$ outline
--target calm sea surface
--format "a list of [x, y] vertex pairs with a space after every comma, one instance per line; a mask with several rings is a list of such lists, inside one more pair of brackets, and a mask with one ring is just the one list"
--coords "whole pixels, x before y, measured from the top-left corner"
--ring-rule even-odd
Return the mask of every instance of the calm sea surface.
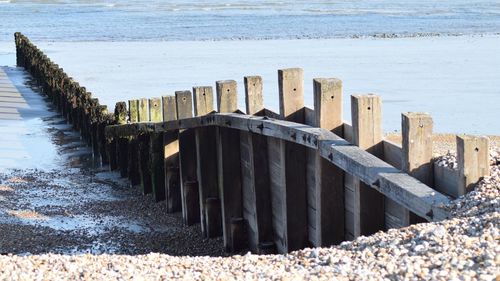
[[79, 41], [209, 40], [270, 39], [321, 38], [371, 36], [407, 36], [478, 34], [500, 33], [500, 1], [450, 0], [443, 1], [427, 0], [412, 1], [376, 0], [310, 1], [306, 0], [284, 1], [255, 0], [233, 0], [217, 1], [199, 0], [149, 1], [142, 0], [118, 1], [84, 0], [80, 1], [58, 0], [40, 1], [0, 0], [0, 41], [12, 40], [12, 32], [21, 31], [34, 40]]

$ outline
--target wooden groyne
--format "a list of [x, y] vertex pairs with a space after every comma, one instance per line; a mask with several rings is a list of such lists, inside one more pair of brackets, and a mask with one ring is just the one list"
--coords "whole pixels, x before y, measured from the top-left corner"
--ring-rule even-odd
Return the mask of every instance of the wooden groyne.
[[427, 113], [402, 113], [402, 146], [385, 140], [381, 127], [381, 98], [373, 94], [351, 96], [352, 125], [342, 121], [342, 82], [336, 78], [313, 79], [314, 110], [304, 106], [303, 71], [298, 68], [278, 70], [280, 113], [275, 113], [264, 107], [261, 78], [257, 76], [244, 77], [246, 114], [237, 109], [237, 82], [232, 80], [216, 81], [215, 90], [210, 86], [175, 92], [175, 95], [148, 99], [144, 98], [116, 103], [113, 114], [44, 54], [23, 35], [16, 33], [17, 63], [31, 73], [61, 112], [93, 149], [95, 156], [101, 158], [103, 163], [130, 180], [131, 185], [165, 203], [169, 212], [181, 212], [186, 225], [199, 224], [205, 237], [223, 236], [226, 249], [235, 253], [247, 248], [256, 253], [287, 252], [309, 246], [327, 246], [385, 229], [403, 227], [416, 222], [441, 220], [450, 216], [445, 206], [451, 199], [467, 192], [475, 182], [489, 173], [488, 138], [457, 135], [458, 170], [434, 165], [432, 153], [433, 120]]

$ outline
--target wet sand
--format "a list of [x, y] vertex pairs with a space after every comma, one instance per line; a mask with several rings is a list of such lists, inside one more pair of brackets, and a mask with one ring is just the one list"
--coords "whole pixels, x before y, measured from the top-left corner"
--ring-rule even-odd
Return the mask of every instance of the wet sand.
[[277, 69], [299, 66], [304, 69], [305, 104], [312, 107], [312, 79], [320, 77], [335, 77], [343, 80], [344, 96], [344, 120], [350, 121], [350, 94], [373, 93], [381, 96], [383, 103], [383, 127], [385, 132], [401, 131], [401, 112], [428, 112], [433, 116], [435, 131], [441, 133], [460, 133], [497, 135], [500, 131], [500, 113], [497, 106], [500, 102], [500, 80], [497, 75], [500, 68], [500, 58], [496, 46], [500, 46], [500, 36], [469, 36], [445, 37], [382, 39], [336, 39], [197, 42], [193, 41], [171, 42], [42, 42], [34, 41], [46, 54], [64, 68], [66, 72], [95, 94], [102, 103], [113, 109], [116, 102], [143, 97], [157, 97], [163, 95], [173, 95], [176, 90], [188, 90], [195, 86], [215, 86], [215, 80], [235, 79], [238, 83], [239, 108], [244, 109], [243, 75], [259, 75], [263, 76], [264, 104], [270, 109], [278, 111]]
[[77, 132], [73, 131], [63, 118], [45, 100], [28, 76], [21, 69], [3, 68], [0, 77], [2, 85], [8, 85], [9, 94], [15, 98], [7, 98], [7, 86], [0, 88], [0, 254], [28, 255], [28, 254], [60, 253], [60, 254], [146, 254], [154, 251], [173, 255], [224, 255], [222, 239], [203, 239], [199, 226], [184, 227], [179, 214], [167, 214], [165, 202], [155, 203], [151, 196], [143, 196], [136, 187], [130, 187], [128, 181], [120, 179], [118, 172], [109, 172], [107, 167], [100, 167], [99, 163], [92, 158], [91, 150], [81, 140]]

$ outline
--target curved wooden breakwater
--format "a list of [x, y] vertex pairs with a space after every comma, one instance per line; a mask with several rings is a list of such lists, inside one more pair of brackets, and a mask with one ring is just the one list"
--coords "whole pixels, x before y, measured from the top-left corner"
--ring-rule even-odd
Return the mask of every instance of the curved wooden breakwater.
[[[131, 186], [141, 188], [144, 194], [152, 194], [157, 201], [165, 201], [169, 212], [181, 212], [186, 225], [199, 223], [205, 237], [223, 236], [226, 249], [234, 253], [249, 248], [254, 253], [287, 252], [309, 246], [326, 246], [378, 231], [424, 221], [438, 221], [450, 216], [445, 206], [451, 199], [467, 192], [474, 183], [489, 172], [488, 138], [472, 136], [457, 136], [458, 170], [432, 164], [432, 117], [424, 113], [402, 113], [402, 146], [384, 140], [381, 125], [381, 98], [375, 95], [351, 95], [352, 126], [342, 121], [342, 82], [337, 79], [314, 79], [314, 109], [305, 108], [303, 100], [303, 71], [297, 68], [278, 70], [280, 111], [278, 115], [263, 106], [262, 79], [258, 76], [244, 77], [246, 115], [237, 109], [237, 84], [234, 80], [216, 81], [215, 94], [212, 87], [195, 87], [190, 91], [177, 91], [174, 96], [118, 102], [112, 113], [44, 54], [23, 35], [16, 32], [17, 63], [31, 73], [64, 116], [93, 148], [94, 154], [113, 170], [130, 179]], [[217, 110], [212, 107], [216, 98]]]

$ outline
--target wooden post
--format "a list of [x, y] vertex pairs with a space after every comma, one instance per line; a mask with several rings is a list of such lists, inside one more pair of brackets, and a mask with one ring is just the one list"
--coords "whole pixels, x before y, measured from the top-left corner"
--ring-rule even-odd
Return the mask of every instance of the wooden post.
[[[166, 132], [163, 135], [164, 156], [163, 154], [165, 177], [165, 193], [167, 208], [167, 212], [172, 213], [181, 210], [181, 191], [179, 173], [179, 141], [178, 143], [179, 130]], [[177, 108], [175, 96], [162, 96], [163, 110], [163, 120], [166, 121], [177, 120]]]
[[472, 190], [475, 184], [485, 176], [490, 176], [489, 139], [486, 137], [480, 137], [468, 135], [461, 135], [456, 137], [457, 145], [457, 158], [459, 175], [458, 186], [458, 196], [464, 195]]
[[[329, 161], [321, 157], [318, 151], [308, 149], [308, 163], [307, 176], [309, 189], [308, 192], [308, 199], [309, 241], [315, 246], [328, 246], [342, 242], [344, 238], [344, 172], [339, 168], [330, 163]], [[331, 131], [340, 136], [343, 136], [342, 103], [342, 81], [334, 78], [328, 79], [313, 79], [314, 93], [314, 122], [313, 126], [322, 128]]]
[[[370, 235], [384, 228], [384, 198], [382, 194], [349, 175], [346, 175], [345, 203], [346, 209], [346, 239], [352, 239], [362, 235]], [[353, 135], [353, 140], [354, 144], [361, 148], [378, 157], [382, 157], [382, 136], [383, 134], [381, 124], [381, 101], [379, 97], [375, 95], [361, 95], [359, 96], [351, 96], [351, 108]]]
[[[149, 149], [149, 167], [151, 175], [151, 180], [152, 186], [153, 196], [156, 202], [165, 200], [165, 178], [164, 157], [163, 134], [159, 133], [151, 133], [149, 137], [150, 138]], [[162, 99], [158, 98], [153, 98], [149, 100], [150, 122], [159, 122], [163, 120], [162, 107]]]
[[[279, 253], [285, 253], [305, 247], [308, 243], [307, 200], [306, 171], [306, 152], [305, 147], [274, 138], [268, 138], [268, 159], [269, 163], [274, 237], [274, 242]], [[278, 71], [280, 114], [285, 120], [304, 124], [303, 75], [302, 69], [293, 68]]]
[[111, 118], [112, 118], [108, 112], [107, 107], [106, 105], [100, 105], [99, 108], [99, 117], [97, 127], [97, 133], [99, 157], [101, 161], [101, 165], [105, 165], [108, 164], [107, 158], [108, 160], [106, 149], [106, 142], [107, 144], [104, 134], [104, 130], [106, 126], [110, 123]]
[[[270, 196], [269, 175], [267, 151], [267, 137], [244, 131], [240, 131], [240, 140], [241, 174], [242, 186], [243, 216], [247, 223], [246, 232], [248, 236], [248, 245], [253, 253], [263, 253], [267, 251], [271, 248], [275, 249], [273, 238], [271, 202], [269, 201]], [[262, 80], [260, 76], [250, 76], [244, 78], [246, 107], [247, 114], [251, 115], [264, 112], [262, 86]], [[272, 243], [272, 247], [267, 246]]]
[[[142, 134], [138, 136], [138, 165], [140, 177], [141, 187], [143, 194], [148, 194], [152, 192], [152, 187], [150, 166], [149, 164], [150, 160], [149, 154], [150, 150], [149, 149], [150, 140], [149, 134]], [[149, 100], [144, 98], [139, 100], [138, 114], [139, 122], [146, 122], [150, 121], [149, 104]]]
[[91, 114], [91, 143], [94, 157], [97, 157], [98, 153], [99, 153], [98, 148], [97, 130], [98, 124], [97, 126], [98, 120], [98, 110], [99, 102], [97, 98], [93, 98], [92, 101], [90, 110]]
[[[188, 225], [191, 225], [200, 221], [200, 209], [197, 176], [197, 161], [195, 148], [196, 144], [195, 139], [194, 130], [179, 130], [179, 157], [180, 177], [182, 206], [182, 215], [184, 223]], [[183, 119], [193, 117], [192, 108], [193, 108], [191, 91], [176, 91], [175, 93], [177, 112], [177, 118], [180, 123]]]
[[[433, 169], [432, 165], [433, 151], [433, 142], [432, 138], [433, 130], [433, 121], [431, 115], [424, 113], [406, 113], [402, 115], [402, 170], [429, 186], [433, 186]], [[398, 227], [403, 227], [412, 224], [426, 221], [401, 206], [399, 214], [402, 215], [401, 225]], [[386, 205], [390, 199], [386, 198]], [[387, 205], [386, 212], [387, 214]]]
[[[219, 195], [221, 199], [222, 221], [224, 241], [224, 245], [227, 251], [233, 252], [248, 238], [241, 236], [232, 237], [231, 224], [234, 218], [242, 218], [242, 201], [240, 157], [240, 131], [235, 129], [223, 128], [219, 128], [217, 137], [218, 167], [218, 173]], [[218, 111], [221, 113], [231, 113], [237, 111], [237, 83], [232, 79], [227, 81], [216, 81]], [[234, 233], [243, 235], [244, 231]]]
[[[128, 173], [131, 186], [135, 186], [140, 184], [141, 182], [139, 167], [139, 145], [137, 136], [132, 136], [134, 137], [129, 138], [128, 160]], [[139, 100], [129, 100], [129, 120], [131, 123], [135, 123], [139, 122]]]
[[246, 112], [249, 115], [253, 115], [259, 112], [264, 109], [263, 104], [263, 93], [262, 89], [263, 87], [262, 78], [259, 76], [245, 76], [244, 79], [245, 92]]
[[[206, 202], [206, 198], [218, 198], [217, 165], [213, 164], [217, 162], [216, 137], [216, 127], [202, 127], [195, 130], [197, 158], [197, 175], [199, 187], [201, 224], [202, 232], [206, 237], [212, 237], [208, 230], [214, 230], [222, 227], [221, 225], [208, 227], [207, 222], [218, 222], [222, 219], [210, 218], [207, 217]], [[194, 109], [195, 116], [200, 116], [208, 114], [213, 111], [213, 92], [212, 87], [193, 87]], [[212, 212], [209, 215], [221, 215], [220, 213]], [[220, 210], [220, 207], [215, 209]]]
[[207, 197], [205, 204], [206, 211], [205, 209], [206, 215], [206, 230], [207, 238], [211, 238], [218, 237], [222, 235], [222, 229], [221, 225], [223, 224], [221, 220], [221, 203], [218, 197]]
[[130, 100], [128, 101], [129, 105], [129, 119], [130, 123], [135, 123], [139, 122], [139, 100]]
[[217, 111], [220, 113], [232, 113], [237, 111], [237, 85], [236, 81], [232, 80], [227, 80], [223, 81], [216, 81], [217, 103]]
[[[118, 164], [117, 157], [118, 157], [117, 150], [117, 138], [112, 138], [114, 139], [109, 139], [107, 140], [107, 144], [108, 148], [107, 149], [110, 168], [111, 171], [115, 170], [118, 168]], [[114, 115], [114, 123], [117, 124], [125, 124], [123, 123], [119, 123], [123, 121], [122, 120], [121, 115], [122, 117], [122, 112], [124, 109], [126, 114], [126, 105], [124, 108], [122, 103], [121, 102], [117, 102], [115, 106]], [[81, 128], [85, 127], [82, 123]], [[126, 118], [125, 116], [124, 122], [126, 123]]]

